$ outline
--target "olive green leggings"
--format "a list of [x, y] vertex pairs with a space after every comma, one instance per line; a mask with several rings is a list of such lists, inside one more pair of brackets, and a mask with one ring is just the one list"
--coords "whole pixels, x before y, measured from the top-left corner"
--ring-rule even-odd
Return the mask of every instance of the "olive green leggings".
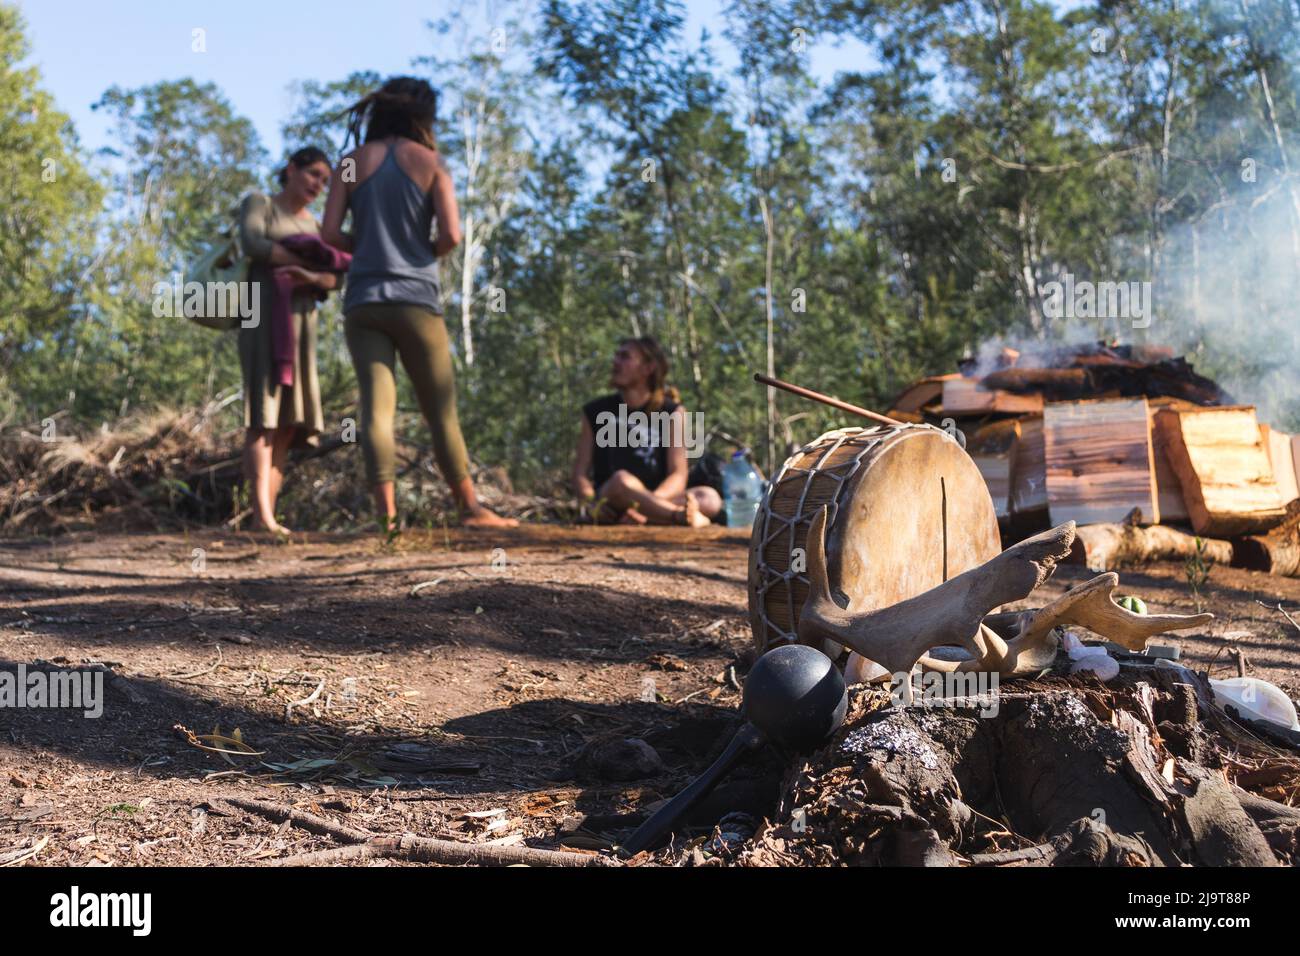
[[372, 484], [396, 480], [394, 421], [397, 399], [395, 365], [398, 354], [411, 380], [422, 412], [430, 427], [436, 460], [445, 480], [454, 485], [469, 475], [468, 454], [458, 421], [449, 340], [443, 317], [421, 306], [400, 303], [377, 303], [358, 306], [346, 312], [345, 335], [360, 387], [362, 443], [368, 478]]

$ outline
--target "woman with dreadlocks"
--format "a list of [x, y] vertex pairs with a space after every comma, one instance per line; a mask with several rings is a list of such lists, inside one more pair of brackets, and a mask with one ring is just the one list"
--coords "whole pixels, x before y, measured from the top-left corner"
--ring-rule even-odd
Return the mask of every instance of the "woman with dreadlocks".
[[659, 343], [651, 335], [621, 340], [614, 355], [608, 384], [617, 391], [584, 404], [573, 470], [573, 486], [584, 505], [591, 505], [594, 521], [634, 524], [674, 524], [706, 528], [723, 507], [722, 498], [714, 488], [706, 485], [688, 487], [690, 474], [686, 444], [688, 419], [676, 388], [666, 384], [669, 362]]
[[[360, 385], [362, 443], [368, 477], [385, 531], [396, 530], [394, 418], [396, 407], [396, 358], [400, 356], [431, 432], [438, 466], [453, 492], [464, 526], [514, 526], [518, 521], [498, 516], [478, 502], [468, 465], [468, 455], [457, 418], [450, 346], [442, 309], [436, 262], [461, 242], [459, 215], [450, 174], [436, 147], [433, 131], [437, 94], [425, 80], [398, 76], [348, 109], [349, 140], [359, 145], [343, 157], [331, 182], [322, 229], [324, 241], [353, 254], [344, 300], [346, 338]], [[354, 231], [345, 234], [342, 223], [351, 208]]]

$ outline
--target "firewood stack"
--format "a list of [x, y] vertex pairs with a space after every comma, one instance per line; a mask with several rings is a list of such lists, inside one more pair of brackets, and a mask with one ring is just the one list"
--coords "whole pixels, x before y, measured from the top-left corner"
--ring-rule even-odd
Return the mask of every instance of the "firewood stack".
[[1167, 349], [1097, 346], [1056, 349], [1029, 358], [1007, 348], [989, 367], [967, 362], [960, 372], [920, 380], [895, 398], [889, 417], [956, 429], [988, 485], [1005, 538], [1012, 540], [1070, 520], [1080, 525], [1074, 560], [1098, 571], [1151, 559], [1189, 557], [1199, 549], [1211, 560], [1286, 575], [1300, 575], [1300, 439], [1258, 422], [1254, 406], [1238, 405], [1215, 384]]

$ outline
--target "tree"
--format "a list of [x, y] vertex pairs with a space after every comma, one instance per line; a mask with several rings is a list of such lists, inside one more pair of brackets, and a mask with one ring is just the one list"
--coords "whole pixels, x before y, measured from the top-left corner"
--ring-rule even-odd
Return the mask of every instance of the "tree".
[[[63, 335], [79, 294], [89, 280], [95, 263], [94, 232], [90, 222], [104, 192], [87, 169], [69, 117], [53, 108], [52, 98], [39, 87], [40, 77], [36, 68], [20, 68], [29, 51], [21, 17], [14, 6], [0, 4], [0, 389], [11, 389], [13, 395], [30, 396], [37, 377], [28, 374], [28, 369], [76, 346]], [[50, 391], [39, 391], [38, 406], [52, 412]]]

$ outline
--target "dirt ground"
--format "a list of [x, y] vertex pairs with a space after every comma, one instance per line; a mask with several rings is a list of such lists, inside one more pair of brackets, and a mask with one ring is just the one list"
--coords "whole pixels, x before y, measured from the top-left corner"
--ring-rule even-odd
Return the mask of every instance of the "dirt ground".
[[[409, 534], [392, 546], [361, 535], [299, 535], [286, 545], [252, 535], [78, 535], [0, 541], [0, 668], [106, 666], [104, 714], [93, 720], [76, 711], [0, 709], [0, 860], [39, 846], [25, 864], [122, 865], [252, 864], [332, 846], [331, 840], [233, 809], [220, 798], [234, 794], [300, 807], [372, 833], [412, 833], [465, 841], [586, 849], [607, 847], [708, 763], [732, 733], [751, 644], [745, 609], [748, 534], [739, 531], [532, 526], [510, 532]], [[1251, 672], [1300, 697], [1300, 630], [1275, 608], [1279, 602], [1300, 621], [1300, 580], [1215, 567], [1204, 600], [1218, 618], [1203, 631], [1169, 636], [1198, 668], [1214, 660], [1214, 677], [1236, 673], [1223, 648], [1232, 643], [1244, 649]], [[1180, 566], [1171, 564], [1122, 573], [1123, 590], [1144, 596], [1152, 612], [1195, 610]], [[775, 801], [774, 776], [756, 771], [726, 787], [700, 814], [705, 825], [735, 807], [759, 815]], [[1044, 589], [1052, 597], [1089, 575], [1082, 568], [1064, 567]], [[644, 739], [659, 757], [620, 745], [626, 738]]]

